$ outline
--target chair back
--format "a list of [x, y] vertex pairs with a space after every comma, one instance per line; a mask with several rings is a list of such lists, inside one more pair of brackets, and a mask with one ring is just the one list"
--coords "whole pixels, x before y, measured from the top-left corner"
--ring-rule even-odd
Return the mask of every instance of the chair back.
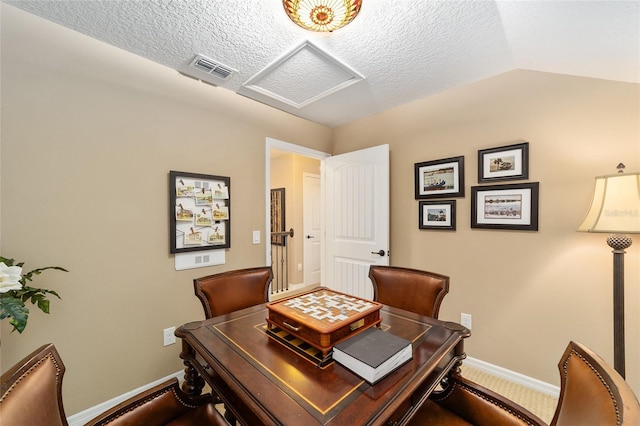
[[440, 306], [444, 297], [449, 292], [449, 277], [436, 273], [408, 268], [371, 265], [369, 272], [369, 277], [373, 283], [374, 295], [374, 300], [384, 304], [438, 319]]
[[47, 344], [37, 349], [1, 376], [0, 417], [1, 425], [39, 426], [43, 425], [54, 426], [68, 426], [63, 406], [62, 397], [62, 383], [65, 367], [58, 353], [53, 344]]
[[629, 386], [622, 377], [599, 356], [581, 344], [571, 341], [558, 365], [561, 378], [561, 388], [558, 405], [551, 426], [600, 425], [635, 426], [640, 425], [640, 405], [637, 398]]
[[196, 295], [202, 303], [206, 318], [210, 318], [255, 305], [267, 302], [269, 286], [273, 278], [272, 267], [255, 267], [251, 268], [229, 271], [194, 279], [194, 290]]

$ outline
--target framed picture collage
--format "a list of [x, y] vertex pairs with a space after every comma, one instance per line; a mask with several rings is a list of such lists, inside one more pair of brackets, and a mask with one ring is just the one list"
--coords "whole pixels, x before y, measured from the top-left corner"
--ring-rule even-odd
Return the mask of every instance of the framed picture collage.
[[[478, 186], [471, 186], [471, 228], [497, 229], [527, 231], [538, 231], [538, 222], [539, 182], [515, 183], [503, 183], [507, 181], [529, 180], [529, 142], [524, 142], [510, 145], [478, 150]], [[465, 196], [464, 175], [464, 155], [437, 160], [414, 163], [415, 199], [419, 200], [418, 207], [419, 229], [438, 230], [456, 230], [456, 200], [442, 198], [459, 198]]]

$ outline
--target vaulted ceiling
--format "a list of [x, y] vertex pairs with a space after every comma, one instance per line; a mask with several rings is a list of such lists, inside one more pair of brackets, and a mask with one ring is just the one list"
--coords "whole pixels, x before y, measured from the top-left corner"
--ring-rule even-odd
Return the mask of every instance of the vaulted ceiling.
[[[452, 1], [364, 0], [360, 13], [351, 24], [332, 33], [311, 33], [294, 24], [286, 15], [281, 0], [173, 0], [1, 1], [173, 69], [188, 76], [215, 85], [318, 123], [334, 127], [422, 98], [515, 69], [524, 69], [629, 82], [640, 83], [640, 1]], [[201, 90], [211, 90], [206, 84]]]

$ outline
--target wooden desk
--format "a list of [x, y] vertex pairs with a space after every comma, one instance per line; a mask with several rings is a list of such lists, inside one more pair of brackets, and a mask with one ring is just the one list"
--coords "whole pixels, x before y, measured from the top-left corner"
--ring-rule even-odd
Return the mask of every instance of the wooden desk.
[[382, 307], [382, 329], [413, 341], [413, 359], [375, 385], [369, 385], [353, 373], [334, 362], [322, 367], [266, 334], [266, 305], [259, 305], [207, 320], [185, 324], [175, 332], [182, 340], [182, 358], [186, 366], [184, 390], [192, 394], [200, 394], [206, 380], [240, 422], [247, 425], [369, 425], [404, 424], [444, 377], [464, 359], [463, 339], [470, 335], [470, 331], [456, 323], [447, 323], [390, 307]]

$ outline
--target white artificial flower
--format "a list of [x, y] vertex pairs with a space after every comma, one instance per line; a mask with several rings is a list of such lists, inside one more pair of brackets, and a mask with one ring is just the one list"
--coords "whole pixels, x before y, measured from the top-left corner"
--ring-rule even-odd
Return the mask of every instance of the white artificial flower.
[[22, 268], [17, 266], [7, 266], [4, 262], [0, 262], [0, 293], [5, 293], [11, 290], [19, 290], [22, 288], [22, 284], [19, 282], [22, 277]]

